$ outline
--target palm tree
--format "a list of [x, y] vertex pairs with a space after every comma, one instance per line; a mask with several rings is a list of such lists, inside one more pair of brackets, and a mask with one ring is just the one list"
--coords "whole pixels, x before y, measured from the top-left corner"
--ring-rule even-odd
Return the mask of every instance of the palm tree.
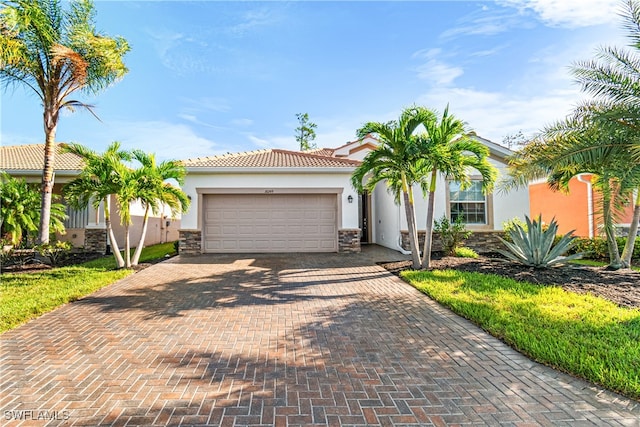
[[182, 186], [187, 171], [180, 161], [169, 160], [156, 164], [155, 155], [146, 153], [140, 150], [133, 150], [132, 155], [142, 166], [136, 171], [138, 187], [137, 196], [145, 207], [141, 237], [131, 261], [132, 265], [137, 265], [144, 245], [150, 211], [157, 215], [161, 212], [164, 206], [168, 206], [174, 219], [177, 214], [188, 210], [190, 201], [185, 193], [179, 188], [172, 185], [168, 180], [174, 180]]
[[420, 269], [420, 258], [415, 215], [414, 198], [412, 186], [418, 182], [415, 167], [418, 149], [414, 133], [420, 125], [432, 119], [433, 113], [425, 108], [413, 107], [404, 110], [397, 121], [392, 121], [387, 123], [371, 122], [367, 123], [357, 131], [358, 137], [362, 138], [369, 134], [375, 134], [380, 141], [380, 145], [368, 154], [352, 176], [352, 184], [360, 193], [365, 189], [371, 192], [379, 182], [385, 181], [389, 191], [394, 195], [396, 204], [400, 204], [401, 196], [404, 204], [409, 236], [410, 248], [412, 256], [412, 264], [414, 269]]
[[[29, 184], [23, 179], [13, 178], [5, 172], [0, 172], [0, 199], [1, 203], [0, 212], [0, 229], [6, 235], [8, 235], [12, 245], [18, 245], [21, 241], [24, 235], [37, 231], [40, 215], [40, 208], [38, 191]], [[64, 204], [56, 203], [52, 203], [50, 222], [50, 229], [56, 232], [65, 232], [64, 221], [66, 217]]]
[[[627, 142], [627, 156], [631, 161], [640, 162], [640, 99], [640, 58], [635, 52], [613, 47], [602, 47], [597, 53], [596, 59], [576, 63], [572, 71], [574, 76], [585, 91], [597, 97], [596, 101], [587, 105], [582, 110], [591, 111], [596, 110], [600, 112], [600, 117], [611, 125], [624, 127], [633, 134]], [[624, 6], [622, 15], [623, 21], [623, 26], [634, 50], [640, 50], [640, 2], [636, 0], [626, 0]], [[631, 264], [631, 259], [640, 220], [640, 185], [636, 190], [633, 218], [623, 253], [622, 263], [627, 266]]]
[[[573, 116], [546, 128], [535, 140], [516, 153], [509, 162], [512, 179], [511, 186], [525, 185], [529, 180], [546, 176], [550, 186], [557, 190], [568, 189], [569, 180], [578, 174], [589, 173], [594, 175], [593, 185], [602, 195], [601, 202], [602, 216], [609, 254], [610, 268], [616, 269], [630, 266], [630, 253], [627, 260], [626, 245], [623, 259], [620, 257], [616, 239], [614, 222], [616, 211], [620, 210], [623, 203], [628, 201], [634, 190], [640, 186], [640, 164], [629, 155], [629, 130], [622, 127], [612, 126], [598, 114], [586, 114], [586, 110], [579, 110]], [[630, 234], [627, 244], [633, 240]]]
[[438, 174], [443, 175], [446, 179], [458, 181], [463, 189], [471, 184], [470, 172], [474, 170], [482, 176], [482, 190], [485, 194], [492, 191], [497, 175], [497, 169], [488, 161], [489, 149], [484, 145], [472, 137], [465, 127], [465, 123], [449, 114], [447, 105], [440, 121], [434, 116], [423, 122], [426, 132], [418, 137], [419, 153], [419, 160], [416, 165], [420, 175], [423, 192], [428, 194], [425, 237], [421, 268], [426, 269], [430, 268], [434, 216], [435, 194]]
[[90, 202], [98, 214], [101, 203], [103, 206], [105, 224], [109, 237], [118, 268], [123, 268], [125, 264], [117, 243], [112, 226], [111, 217], [111, 196], [118, 194], [129, 173], [128, 168], [122, 162], [131, 159], [131, 153], [121, 150], [119, 142], [113, 142], [102, 155], [79, 144], [66, 144], [63, 149], [77, 155], [83, 159], [84, 165], [79, 177], [64, 186], [63, 192], [67, 201], [76, 208], [86, 208]]
[[5, 87], [15, 84], [19, 84], [36, 93], [42, 104], [45, 138], [45, 148], [41, 190], [41, 211], [39, 231], [39, 243], [48, 243], [51, 199], [54, 182], [55, 158], [55, 140], [60, 110], [65, 109], [84, 108], [92, 112], [92, 106], [73, 98], [74, 93], [81, 91], [96, 94], [124, 76], [128, 70], [121, 59], [130, 50], [127, 41], [120, 37], [109, 38], [97, 32], [93, 24], [95, 13], [93, 3], [89, 0], [72, 0], [68, 8], [63, 9], [61, 0], [15, 0], [3, 2], [3, 8], [0, 14], [0, 80]]

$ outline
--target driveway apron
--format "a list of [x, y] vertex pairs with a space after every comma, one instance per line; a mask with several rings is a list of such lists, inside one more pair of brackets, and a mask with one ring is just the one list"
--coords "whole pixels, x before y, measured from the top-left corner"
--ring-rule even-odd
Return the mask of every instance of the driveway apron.
[[371, 247], [358, 254], [213, 255], [171, 258], [0, 336], [0, 401], [2, 425], [154, 426], [173, 425], [269, 426], [482, 425], [529, 426], [640, 426], [640, 404], [536, 363], [436, 303], [375, 264], [374, 260], [399, 260], [398, 253]]

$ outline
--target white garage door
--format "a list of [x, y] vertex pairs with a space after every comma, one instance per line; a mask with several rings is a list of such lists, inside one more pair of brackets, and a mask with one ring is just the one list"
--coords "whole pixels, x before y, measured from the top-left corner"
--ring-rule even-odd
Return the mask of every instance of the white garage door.
[[224, 195], [204, 195], [204, 251], [209, 253], [234, 252], [335, 252], [337, 248], [337, 196], [333, 194], [224, 194]]

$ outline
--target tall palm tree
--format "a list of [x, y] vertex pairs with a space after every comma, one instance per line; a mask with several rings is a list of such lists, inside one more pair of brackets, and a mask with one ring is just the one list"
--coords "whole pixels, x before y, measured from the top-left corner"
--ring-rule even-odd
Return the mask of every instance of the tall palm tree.
[[485, 194], [492, 191], [497, 175], [497, 169], [488, 161], [489, 149], [470, 134], [462, 121], [449, 114], [449, 110], [447, 105], [440, 120], [433, 116], [423, 122], [426, 132], [418, 137], [419, 159], [416, 165], [419, 174], [422, 178], [421, 183], [423, 192], [428, 193], [428, 197], [426, 221], [426, 230], [421, 268], [425, 269], [430, 268], [434, 214], [436, 184], [438, 175], [442, 175], [447, 179], [460, 182], [462, 189], [471, 184], [470, 173], [474, 170], [482, 176], [482, 190]]
[[109, 237], [118, 268], [126, 267], [118, 246], [112, 226], [111, 215], [111, 197], [119, 193], [129, 173], [128, 167], [123, 162], [131, 159], [131, 153], [120, 149], [120, 142], [113, 142], [102, 155], [92, 150], [79, 144], [72, 143], [64, 146], [63, 150], [73, 153], [82, 158], [84, 162], [84, 166], [80, 174], [77, 178], [65, 185], [63, 192], [68, 203], [77, 208], [85, 208], [91, 203], [98, 215], [101, 203], [103, 207], [105, 224]]
[[0, 14], [0, 80], [5, 87], [16, 84], [35, 92], [43, 106], [43, 116], [45, 139], [45, 149], [41, 188], [41, 211], [39, 231], [39, 243], [48, 243], [51, 199], [54, 182], [55, 158], [55, 139], [60, 110], [65, 109], [84, 108], [92, 112], [92, 106], [73, 98], [78, 91], [96, 94], [124, 76], [127, 71], [122, 58], [130, 50], [127, 41], [120, 37], [110, 38], [98, 33], [94, 26], [95, 9], [91, 0], [72, 0], [68, 8], [63, 8], [61, 0], [9, 0], [2, 2], [3, 8]]
[[[573, 75], [585, 91], [596, 96], [596, 101], [582, 109], [588, 111], [598, 110], [602, 119], [609, 121], [609, 124], [624, 127], [633, 134], [627, 142], [627, 155], [631, 160], [640, 161], [640, 57], [637, 53], [640, 48], [640, 0], [626, 0], [623, 4], [623, 10], [621, 15], [623, 19], [623, 27], [627, 32], [627, 36], [630, 40], [633, 51], [612, 47], [603, 47], [599, 49], [595, 59], [576, 63], [572, 70]], [[623, 252], [623, 264], [630, 265], [640, 219], [640, 185], [635, 190], [634, 212], [628, 237]]]
[[361, 139], [368, 134], [375, 134], [380, 141], [380, 145], [368, 154], [352, 175], [352, 184], [360, 193], [365, 189], [371, 192], [379, 182], [385, 181], [389, 191], [394, 195], [396, 204], [400, 204], [401, 196], [403, 201], [408, 228], [413, 269], [420, 269], [420, 259], [415, 214], [413, 187], [418, 181], [415, 167], [418, 149], [414, 133], [421, 124], [430, 121], [434, 113], [422, 107], [413, 107], [404, 110], [397, 121], [392, 121], [387, 123], [371, 122], [367, 123], [356, 132]]
[[145, 210], [141, 236], [132, 259], [132, 265], [137, 265], [144, 245], [150, 213], [159, 214], [165, 206], [169, 207], [173, 219], [180, 213], [188, 209], [190, 202], [187, 196], [180, 188], [173, 186], [169, 180], [174, 180], [182, 186], [187, 171], [180, 161], [170, 160], [156, 163], [155, 155], [146, 153], [140, 150], [132, 150], [133, 158], [137, 160], [141, 166], [136, 172], [138, 186], [137, 197], [143, 203]]

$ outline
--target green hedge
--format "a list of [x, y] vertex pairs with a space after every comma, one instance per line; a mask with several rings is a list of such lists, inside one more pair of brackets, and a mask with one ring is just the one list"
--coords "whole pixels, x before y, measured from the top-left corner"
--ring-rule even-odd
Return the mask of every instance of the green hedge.
[[[577, 238], [574, 246], [567, 252], [570, 254], [581, 252], [585, 254], [584, 259], [605, 260], [609, 258], [606, 239], [598, 237], [595, 238]], [[638, 238], [634, 246], [634, 250], [632, 258], [634, 260], [640, 260], [640, 238]], [[620, 253], [623, 251], [627, 239], [624, 237], [617, 237], [617, 242]]]

